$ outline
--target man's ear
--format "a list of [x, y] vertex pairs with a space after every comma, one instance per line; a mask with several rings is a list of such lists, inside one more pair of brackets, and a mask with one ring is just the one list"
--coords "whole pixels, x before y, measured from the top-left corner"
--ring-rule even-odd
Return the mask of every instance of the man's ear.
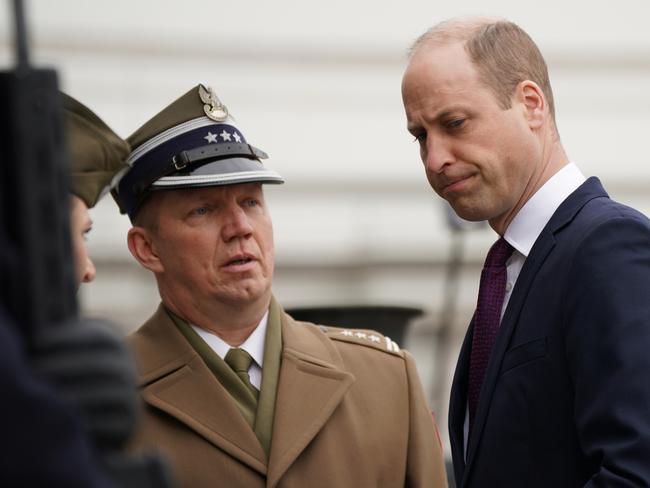
[[525, 113], [530, 128], [534, 130], [541, 128], [549, 115], [547, 103], [542, 89], [534, 82], [530, 80], [523, 80], [517, 87], [515, 93], [516, 101], [520, 103]]
[[131, 253], [141, 266], [155, 273], [162, 273], [164, 270], [163, 264], [157, 254], [154, 237], [149, 230], [142, 227], [135, 226], [130, 229], [127, 236], [128, 247]]

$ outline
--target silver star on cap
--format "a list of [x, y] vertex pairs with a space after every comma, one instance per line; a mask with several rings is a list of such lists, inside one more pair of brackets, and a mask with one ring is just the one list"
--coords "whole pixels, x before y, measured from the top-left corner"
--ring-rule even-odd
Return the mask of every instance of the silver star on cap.
[[379, 336], [373, 334], [368, 338], [373, 342], [377, 342], [377, 344], [381, 340]]
[[231, 134], [229, 133], [224, 129], [221, 134], [219, 134], [223, 139], [225, 141], [231, 141]]
[[354, 334], [356, 337], [361, 338], [366, 338], [366, 334], [362, 332], [358, 332]]
[[241, 141], [241, 137], [236, 131], [235, 133], [234, 131], [233, 136], [237, 143], [240, 143]]
[[341, 333], [345, 336], [352, 336], [354, 335], [352, 331], [348, 330], [343, 330]]
[[203, 138], [209, 143], [217, 143], [218, 141], [218, 136], [217, 134], [213, 134], [209, 131], [205, 137]]

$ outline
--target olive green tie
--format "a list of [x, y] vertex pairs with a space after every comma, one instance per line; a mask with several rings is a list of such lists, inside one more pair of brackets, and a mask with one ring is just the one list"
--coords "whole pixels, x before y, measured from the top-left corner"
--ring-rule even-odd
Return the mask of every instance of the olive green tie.
[[250, 390], [256, 400], [258, 399], [259, 391], [252, 385], [248, 371], [253, 361], [252, 357], [244, 350], [240, 348], [231, 348], [227, 353], [224, 360], [237, 375], [248, 389]]

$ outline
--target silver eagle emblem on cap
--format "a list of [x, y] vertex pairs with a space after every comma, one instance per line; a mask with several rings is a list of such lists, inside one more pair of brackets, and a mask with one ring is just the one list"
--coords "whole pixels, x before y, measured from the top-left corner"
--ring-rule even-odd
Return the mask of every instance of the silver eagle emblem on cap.
[[199, 95], [201, 100], [204, 104], [204, 111], [207, 117], [218, 122], [224, 122], [228, 117], [229, 113], [227, 107], [222, 103], [214, 92], [211, 87], [204, 87], [203, 85], [199, 85]]

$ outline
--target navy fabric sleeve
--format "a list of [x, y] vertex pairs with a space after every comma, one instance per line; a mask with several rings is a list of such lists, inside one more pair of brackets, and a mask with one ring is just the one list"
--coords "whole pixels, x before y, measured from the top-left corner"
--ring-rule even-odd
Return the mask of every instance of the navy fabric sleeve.
[[566, 300], [566, 349], [568, 365], [575, 388], [574, 412], [578, 436], [586, 459], [594, 474], [587, 483], [586, 487], [650, 487], [650, 227], [646, 218], [633, 211], [623, 211], [620, 216], [599, 223], [581, 239], [569, 274], [570, 279]]
[[6, 316], [0, 310], [0, 389], [2, 393], [0, 421], [0, 431], [2, 435], [2, 451], [0, 455], [0, 487], [29, 486], [52, 486], [72, 488], [109, 488], [113, 486], [101, 473], [96, 463], [90, 446], [76, 420], [65, 410], [47, 384], [34, 375], [24, 356], [20, 341], [11, 327]]

